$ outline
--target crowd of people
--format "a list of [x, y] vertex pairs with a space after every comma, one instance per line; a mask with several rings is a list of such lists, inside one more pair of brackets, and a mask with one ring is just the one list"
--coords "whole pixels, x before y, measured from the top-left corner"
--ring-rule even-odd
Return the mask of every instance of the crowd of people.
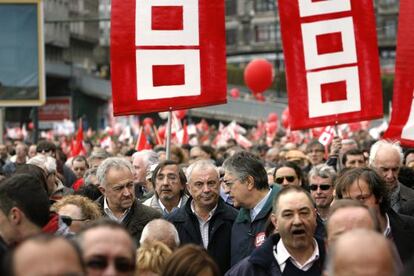
[[43, 140], [30, 146], [18, 141], [0, 145], [0, 275], [200, 275], [278, 275], [381, 276], [414, 275], [414, 150], [402, 148], [397, 142], [382, 140], [368, 142], [359, 136], [344, 139], [335, 136], [328, 149], [317, 140], [297, 144], [285, 139], [275, 139], [271, 145], [259, 144], [247, 149], [242, 147], [230, 138], [226, 145], [217, 148], [207, 144], [172, 146], [168, 158], [164, 147], [159, 146], [151, 150], [135, 151], [133, 145], [118, 145], [109, 150], [91, 142], [84, 155], [68, 157], [57, 142]]

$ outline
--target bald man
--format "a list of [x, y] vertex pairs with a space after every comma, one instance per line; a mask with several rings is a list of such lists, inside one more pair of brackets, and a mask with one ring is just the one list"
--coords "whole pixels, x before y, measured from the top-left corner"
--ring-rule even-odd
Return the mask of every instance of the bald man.
[[154, 219], [145, 226], [143, 230], [141, 235], [140, 244], [142, 244], [146, 241], [161, 241], [166, 245], [173, 251], [179, 247], [180, 241], [178, 233], [174, 225], [170, 222], [166, 220], [162, 219]]
[[85, 270], [80, 251], [73, 243], [61, 237], [44, 235], [40, 235], [27, 240], [17, 247], [17, 248], [13, 253], [9, 264], [10, 275], [20, 276], [29, 275], [67, 275], [80, 276], [85, 275]]
[[345, 199], [341, 199], [335, 201], [331, 208], [328, 218], [326, 226], [327, 230], [327, 244], [328, 246], [334, 242], [340, 235], [353, 229], [359, 228], [373, 230], [377, 230], [378, 226], [376, 221], [371, 213], [365, 205], [358, 201], [354, 200]]
[[391, 243], [381, 234], [368, 229], [354, 229], [340, 236], [334, 244], [330, 252], [330, 261], [328, 264], [328, 275], [342, 276], [346, 276], [350, 275], [355, 276], [397, 276], [399, 271], [395, 256], [396, 252], [393, 248]]

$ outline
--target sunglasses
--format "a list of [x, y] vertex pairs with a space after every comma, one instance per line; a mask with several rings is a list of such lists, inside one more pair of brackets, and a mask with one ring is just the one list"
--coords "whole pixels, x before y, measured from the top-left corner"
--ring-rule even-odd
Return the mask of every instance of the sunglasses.
[[282, 184], [285, 178], [289, 183], [293, 182], [296, 178], [295, 176], [284, 176], [282, 177], [277, 177], [275, 180], [276, 183], [278, 184]]
[[318, 188], [319, 186], [320, 190], [321, 190], [325, 191], [330, 189], [331, 187], [331, 185], [327, 184], [323, 184], [319, 185], [315, 184], [310, 184], [312, 185], [309, 185], [310, 190], [312, 191], [316, 191]]
[[[122, 257], [117, 257], [114, 259], [114, 263], [115, 269], [119, 272], [125, 273], [128, 272], [133, 271], [135, 268], [135, 264], [127, 259]], [[99, 257], [96, 257], [86, 261], [86, 266], [91, 269], [99, 270], [103, 270], [107, 268], [109, 266], [109, 262], [107, 258], [103, 256]]]

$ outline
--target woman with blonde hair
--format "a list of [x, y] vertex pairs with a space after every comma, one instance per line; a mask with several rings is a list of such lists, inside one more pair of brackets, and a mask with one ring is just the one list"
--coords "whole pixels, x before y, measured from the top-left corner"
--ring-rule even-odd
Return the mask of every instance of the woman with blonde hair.
[[153, 240], [154, 241], [145, 241], [140, 247], [137, 251], [136, 267], [137, 267], [135, 276], [146, 276], [159, 275], [167, 259], [172, 253], [171, 249], [166, 245], [162, 242]]

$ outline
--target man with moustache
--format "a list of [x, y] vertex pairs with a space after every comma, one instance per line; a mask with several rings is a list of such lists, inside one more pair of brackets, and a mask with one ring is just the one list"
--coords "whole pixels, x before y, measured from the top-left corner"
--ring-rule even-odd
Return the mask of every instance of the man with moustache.
[[134, 172], [131, 163], [125, 159], [117, 157], [113, 157], [104, 160], [99, 166], [97, 172], [97, 177], [100, 184], [99, 188], [103, 196], [97, 200], [101, 207], [105, 216], [120, 223], [125, 226], [125, 227], [138, 244], [144, 227], [149, 221], [161, 217], [160, 213], [153, 209], [140, 203], [135, 197], [133, 177]]
[[287, 276], [306, 275], [318, 276], [322, 274], [325, 255], [325, 247], [323, 241], [314, 238], [314, 234], [316, 226], [316, 213], [312, 199], [309, 193], [299, 186], [290, 185], [283, 188], [276, 196], [273, 202], [273, 210], [271, 216], [271, 221], [278, 233], [271, 236], [258, 248], [254, 250], [250, 256], [244, 259], [225, 274], [231, 276], [236, 275], [241, 276], [246, 275], [253, 275], [257, 276], [266, 275]]

